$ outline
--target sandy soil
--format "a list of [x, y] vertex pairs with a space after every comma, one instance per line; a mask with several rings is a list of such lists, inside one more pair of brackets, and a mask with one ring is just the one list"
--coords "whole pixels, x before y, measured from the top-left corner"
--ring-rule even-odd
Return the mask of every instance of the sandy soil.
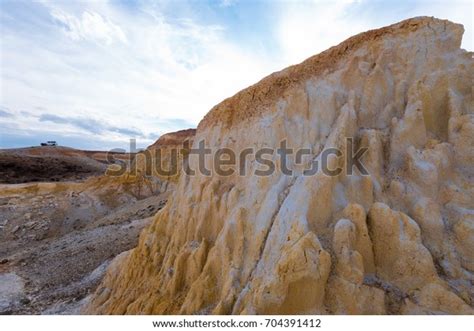
[[76, 314], [87, 300], [87, 296], [100, 282], [110, 261], [117, 255], [136, 246], [139, 234], [143, 228], [149, 224], [153, 215], [166, 204], [167, 193], [150, 190], [144, 192], [137, 182], [123, 183], [120, 178], [108, 178], [101, 175], [107, 165], [100, 160], [106, 158], [103, 152], [87, 152], [58, 147], [36, 148], [0, 151], [0, 182], [28, 182], [20, 184], [0, 184], [0, 314]]

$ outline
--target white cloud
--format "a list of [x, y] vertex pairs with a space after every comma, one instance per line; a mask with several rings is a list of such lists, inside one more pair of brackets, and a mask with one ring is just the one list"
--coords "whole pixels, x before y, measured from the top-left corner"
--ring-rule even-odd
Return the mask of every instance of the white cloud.
[[239, 1], [237, 0], [221, 0], [220, 3], [220, 7], [229, 7], [234, 5]]
[[334, 2], [324, 1], [304, 1], [300, 2], [294, 2], [282, 3], [278, 10], [278, 18], [276, 26], [276, 37], [283, 52], [285, 62], [294, 64], [302, 61], [307, 58], [341, 42], [352, 35], [357, 31], [365, 31], [369, 25], [367, 21], [363, 21], [353, 17], [350, 9], [354, 5], [355, 1], [338, 1]]
[[104, 42], [108, 45], [115, 41], [119, 41], [125, 43], [127, 39], [121, 28], [117, 25], [105, 19], [99, 14], [95, 12], [85, 11], [83, 12], [81, 17], [77, 17], [59, 9], [54, 9], [50, 12], [52, 17], [63, 24], [64, 32], [67, 36], [74, 40], [91, 40], [99, 42]]
[[[229, 26], [240, 23], [215, 20], [212, 24], [196, 16], [193, 10], [186, 9], [173, 16], [164, 11], [162, 3], [148, 2], [133, 9], [120, 7], [113, 2], [48, 2], [44, 3], [45, 16], [32, 11], [30, 25], [24, 34], [15, 26], [10, 29], [2, 28], [0, 79], [0, 106], [7, 107], [15, 117], [0, 117], [0, 123], [16, 132], [47, 132], [97, 140], [106, 148], [119, 146], [127, 143], [126, 128], [137, 128], [148, 140], [141, 141], [143, 145], [149, 144], [153, 135], [184, 128], [183, 125], [196, 125], [212, 106], [272, 72], [301, 61], [342, 41], [352, 35], [369, 29], [391, 24], [406, 18], [419, 15], [433, 15], [447, 18], [465, 24], [466, 31], [463, 46], [472, 50], [472, 14], [468, 5], [450, 5], [445, 3], [391, 4], [393, 8], [386, 8], [378, 3], [362, 1], [338, 2], [319, 1], [273, 2], [256, 14], [269, 17], [268, 36], [256, 28], [250, 32], [257, 35], [263, 48], [249, 48], [234, 31], [241, 31], [239, 26]], [[95, 135], [80, 125], [68, 123], [39, 122], [42, 114], [53, 114], [63, 118], [86, 119], [117, 130], [107, 130]], [[169, 6], [185, 6], [184, 2], [171, 2]], [[41, 20], [43, 24], [37, 28], [35, 24]], [[231, 10], [238, 10], [239, 2]], [[24, 115], [25, 110], [34, 115]]]
[[423, 0], [415, 1], [377, 2], [364, 0], [352, 1], [304, 0], [302, 1], [281, 2], [276, 8], [275, 34], [281, 49], [286, 64], [292, 64], [300, 62], [307, 58], [341, 42], [358, 33], [396, 23], [402, 20], [417, 16], [433, 16], [463, 24], [465, 28], [462, 47], [469, 50], [473, 50], [473, 13], [474, 7], [471, 1], [459, 0], [449, 1], [429, 1]]
[[[151, 8], [142, 8], [142, 15], [132, 15], [104, 3], [86, 3], [85, 7], [71, 8], [64, 4], [47, 7], [54, 18], [53, 32], [49, 32], [42, 40], [35, 40], [26, 35], [6, 40], [1, 52], [6, 65], [2, 71], [3, 94], [1, 104], [10, 108], [32, 110], [37, 118], [16, 119], [17, 125], [25, 130], [41, 127], [50, 132], [63, 131], [69, 135], [75, 134], [108, 141], [108, 147], [126, 143], [130, 137], [119, 133], [128, 132], [124, 128], [139, 128], [145, 138], [179, 129], [183, 123], [197, 124], [212, 106], [278, 68], [275, 64], [253, 50], [246, 50], [227, 39], [225, 27], [219, 25], [200, 23], [192, 17], [176, 18], [165, 17], [161, 12]], [[106, 123], [108, 127], [123, 128], [114, 132], [109, 130], [96, 134], [79, 126], [72, 126], [68, 123], [38, 122], [42, 114], [53, 114], [57, 116], [88, 118], [93, 122]], [[142, 144], [146, 145], [153, 142], [142, 137]], [[84, 44], [84, 40], [95, 42]]]

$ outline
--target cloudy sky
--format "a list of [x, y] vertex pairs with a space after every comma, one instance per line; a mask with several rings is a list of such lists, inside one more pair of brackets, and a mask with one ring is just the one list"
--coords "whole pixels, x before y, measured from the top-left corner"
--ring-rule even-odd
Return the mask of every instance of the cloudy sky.
[[98, 1], [36, 1], [0, 0], [0, 148], [30, 146], [45, 140], [57, 140], [60, 144], [78, 148], [93, 149], [127, 148], [129, 139], [135, 137], [139, 146], [146, 146], [167, 132], [196, 126], [200, 120], [213, 105], [274, 71], [299, 62], [362, 31], [391, 24], [406, 18], [423, 15], [445, 18], [465, 25], [463, 48], [473, 50], [473, 7], [469, 1], [298, 1], [203, 0], [139, 1], [102, 0]]

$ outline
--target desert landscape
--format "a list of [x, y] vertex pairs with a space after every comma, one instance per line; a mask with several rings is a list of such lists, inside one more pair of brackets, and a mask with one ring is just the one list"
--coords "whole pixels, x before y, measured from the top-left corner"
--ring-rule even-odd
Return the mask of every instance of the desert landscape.
[[[154, 216], [152, 223], [141, 232], [137, 247], [120, 255], [111, 262], [105, 277], [81, 312], [98, 314], [473, 314], [474, 300], [473, 160], [474, 155], [472, 79], [474, 72], [473, 54], [460, 48], [464, 27], [449, 21], [426, 17], [419, 17], [357, 35], [299, 64], [275, 73], [214, 107], [199, 124], [193, 143], [203, 141], [212, 151], [223, 147], [238, 151], [248, 146], [275, 148], [284, 139], [292, 148], [307, 147], [312, 153], [302, 164], [290, 157], [287, 163], [293, 171], [292, 176], [283, 174], [281, 160], [274, 156], [276, 171], [267, 176], [181, 176], [165, 207]], [[364, 161], [368, 176], [358, 171], [330, 176], [320, 173], [305, 177], [301, 167], [322, 158], [322, 151], [332, 147], [346, 153], [346, 137], [351, 137], [357, 146], [367, 148]], [[342, 158], [329, 160], [332, 167], [347, 167]], [[250, 170], [259, 165], [252, 159], [244, 165]], [[190, 158], [188, 163], [197, 168], [197, 160]]]
[[[116, 155], [117, 164], [108, 164], [104, 154], [51, 146], [0, 151], [0, 314], [261, 314], [474, 314], [474, 148], [473, 53], [460, 48], [464, 29], [460, 24], [431, 17], [418, 17], [359, 34], [300, 63], [272, 74], [213, 107], [196, 127], [163, 135], [142, 153]], [[240, 163], [241, 173], [186, 173], [183, 168], [213, 167], [213, 159], [193, 157], [201, 143], [213, 154], [220, 150], [239, 152], [247, 148], [276, 150], [283, 140], [291, 150], [307, 149], [306, 157], [269, 155], [274, 170], [263, 176], [253, 175], [260, 166], [258, 152]], [[159, 152], [166, 169], [177, 163], [178, 173], [167, 175], [157, 173], [145, 155], [155, 158]], [[343, 171], [330, 176], [319, 171], [309, 176], [304, 170], [319, 162]], [[367, 173], [347, 162], [355, 149], [363, 150], [362, 164]], [[324, 159], [324, 150], [339, 150], [337, 158]], [[119, 165], [126, 167], [121, 175], [106, 174]], [[173, 150], [182, 154], [173, 160]]]
[[[164, 206], [174, 185], [172, 181], [142, 175], [139, 170], [144, 170], [142, 165], [134, 165], [142, 159], [133, 154], [112, 153], [113, 160], [124, 161], [129, 171], [119, 177], [112, 177], [104, 174], [108, 167], [106, 153], [76, 150], [58, 146], [6, 150], [0, 151], [0, 173], [5, 174], [0, 185], [0, 314], [77, 314], [87, 300], [87, 296], [100, 282], [108, 265], [115, 256], [136, 246], [140, 231], [151, 222], [152, 217]], [[149, 150], [179, 146], [185, 139], [192, 138], [193, 130], [177, 134], [177, 139], [173, 134], [163, 135]], [[132, 175], [130, 169], [137, 166], [137, 175]]]

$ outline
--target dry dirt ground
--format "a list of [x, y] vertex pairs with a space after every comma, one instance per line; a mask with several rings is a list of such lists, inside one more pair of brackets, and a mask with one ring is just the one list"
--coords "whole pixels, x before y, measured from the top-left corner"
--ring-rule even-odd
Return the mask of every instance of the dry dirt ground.
[[116, 162], [119, 160], [127, 161], [131, 155], [124, 153], [116, 153], [110, 152], [109, 161], [105, 152], [76, 150], [71, 148], [58, 146], [54, 147], [45, 146], [47, 147], [34, 147], [14, 149], [0, 150], [0, 183], [6, 183], [10, 184], [30, 182], [53, 181], [78, 180], [82, 180], [92, 176], [97, 176], [103, 174], [108, 164]]
[[[77, 313], [89, 294], [98, 284], [102, 278], [108, 264], [113, 257], [136, 246], [140, 231], [150, 222], [151, 217], [166, 204], [167, 193], [146, 196], [133, 194], [133, 190], [108, 187], [114, 181], [107, 181], [100, 177], [90, 177], [87, 181], [63, 182], [46, 182], [15, 184], [0, 184], [0, 314], [66, 314]], [[36, 157], [46, 164], [51, 160], [46, 157]]]

